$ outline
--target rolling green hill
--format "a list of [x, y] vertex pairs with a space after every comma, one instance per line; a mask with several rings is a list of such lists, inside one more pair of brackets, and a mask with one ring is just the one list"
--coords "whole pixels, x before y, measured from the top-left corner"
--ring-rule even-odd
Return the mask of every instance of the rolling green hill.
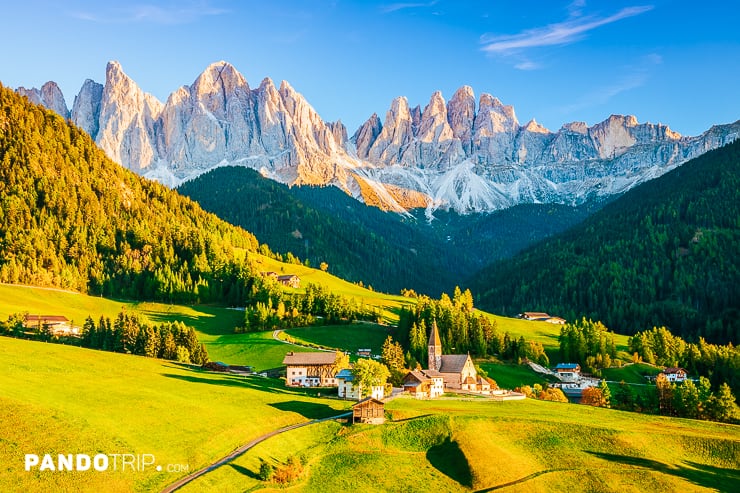
[[717, 343], [739, 342], [740, 336], [740, 140], [691, 161], [659, 178], [631, 190], [579, 225], [528, 250], [505, 262], [495, 263], [475, 276], [468, 285], [480, 298], [479, 306], [496, 313], [513, 314], [525, 311], [548, 311], [572, 320], [583, 316], [602, 321], [613, 330], [628, 334], [655, 326], [667, 326], [674, 333], [696, 341], [700, 336]]
[[576, 208], [558, 205], [529, 204], [489, 214], [459, 215], [453, 212], [436, 211], [433, 222], [428, 222], [422, 210], [411, 211], [412, 215], [407, 217], [366, 206], [334, 187], [289, 187], [263, 177], [253, 170], [239, 167], [222, 167], [180, 185], [178, 191], [196, 201], [205, 209], [232, 223], [252, 231], [261, 242], [269, 244], [275, 251], [292, 253], [302, 259], [308, 259], [314, 267], [325, 261], [331, 272], [350, 281], [361, 281], [385, 292], [396, 292], [408, 288], [434, 296], [450, 291], [466, 277], [496, 259], [509, 257], [526, 246], [577, 223], [598, 208], [600, 204], [590, 204]]
[[[608, 487], [609, 491], [730, 491], [740, 478], [740, 427], [531, 400], [498, 404], [487, 400], [457, 401], [444, 400], [428, 401], [400, 398], [386, 404], [393, 421], [383, 426], [344, 426], [332, 422], [307, 427], [267, 440], [231, 464], [222, 467], [191, 484], [185, 491], [244, 491], [269, 486], [257, 479], [261, 459], [277, 465], [294, 455], [306, 463], [301, 476], [293, 485], [295, 491], [354, 491], [360, 487], [369, 491], [473, 491], [511, 484], [511, 491], [594, 491]], [[282, 383], [269, 379], [240, 377], [194, 371], [180, 365], [129, 355], [123, 355], [0, 337], [0, 398], [5, 414], [0, 423], [0, 459], [4, 465], [0, 483], [2, 491], [72, 490], [77, 491], [155, 491], [259, 435], [286, 425], [340, 413], [348, 404], [344, 401], [321, 399], [282, 387]], [[178, 472], [156, 471], [85, 473], [24, 472], [23, 457], [25, 453], [117, 453], [154, 454], [157, 464], [187, 466]]]

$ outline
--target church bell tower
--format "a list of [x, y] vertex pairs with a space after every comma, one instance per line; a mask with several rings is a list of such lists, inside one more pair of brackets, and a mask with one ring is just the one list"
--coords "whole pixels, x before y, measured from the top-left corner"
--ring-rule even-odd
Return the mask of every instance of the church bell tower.
[[433, 370], [440, 371], [442, 356], [442, 348], [436, 320], [432, 322], [432, 326], [430, 332], [428, 346], [428, 369]]

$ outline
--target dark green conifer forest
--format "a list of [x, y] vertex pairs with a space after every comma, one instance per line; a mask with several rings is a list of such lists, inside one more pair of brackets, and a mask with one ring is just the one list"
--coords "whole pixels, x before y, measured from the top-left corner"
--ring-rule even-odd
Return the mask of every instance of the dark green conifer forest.
[[580, 224], [523, 252], [511, 260], [497, 262], [475, 276], [468, 286], [480, 297], [479, 306], [496, 313], [511, 315], [524, 311], [545, 311], [571, 320], [585, 317], [601, 321], [617, 332], [631, 334], [657, 326], [666, 326], [675, 334], [695, 342], [700, 337], [718, 344], [740, 341], [740, 140], [707, 153], [658, 178], [633, 189]]
[[32, 104], [9, 89], [0, 86], [0, 238], [0, 282], [59, 287], [107, 296], [185, 302], [218, 300], [231, 304], [242, 304], [257, 280], [245, 258], [244, 252], [256, 251], [259, 245], [254, 236], [203, 211], [198, 205], [161, 185], [141, 178], [108, 159], [85, 132], [70, 124], [54, 113]]

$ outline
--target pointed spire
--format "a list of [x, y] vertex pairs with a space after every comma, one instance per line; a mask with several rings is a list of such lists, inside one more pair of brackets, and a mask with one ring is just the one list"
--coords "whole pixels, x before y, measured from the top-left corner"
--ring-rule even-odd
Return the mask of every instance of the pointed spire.
[[435, 319], [432, 323], [432, 327], [430, 331], [429, 340], [429, 346], [441, 346], [441, 340], [439, 334], [437, 325]]

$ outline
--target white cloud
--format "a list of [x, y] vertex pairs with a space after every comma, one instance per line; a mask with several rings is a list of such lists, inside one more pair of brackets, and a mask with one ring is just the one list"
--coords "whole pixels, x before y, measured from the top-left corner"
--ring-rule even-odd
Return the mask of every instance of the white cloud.
[[390, 4], [380, 7], [381, 13], [390, 13], [406, 9], [422, 8], [431, 7], [438, 3], [438, 0], [434, 0], [429, 2], [420, 2], [398, 3]]
[[191, 23], [203, 17], [222, 15], [228, 13], [227, 9], [213, 7], [207, 2], [190, 2], [181, 4], [171, 3], [165, 6], [154, 4], [136, 4], [118, 8], [113, 8], [98, 12], [72, 12], [71, 16], [78, 19], [91, 22], [110, 24], [117, 23], [145, 23], [170, 25]]
[[542, 67], [542, 65], [528, 60], [524, 60], [514, 65], [516, 69], [525, 71], [536, 70]]
[[516, 53], [526, 49], [547, 46], [570, 44], [583, 38], [585, 34], [599, 27], [627, 18], [639, 15], [652, 9], [652, 6], [639, 6], [625, 8], [614, 14], [606, 17], [582, 16], [579, 9], [583, 6], [583, 2], [574, 2], [571, 6], [571, 14], [576, 16], [566, 21], [536, 28], [529, 29], [517, 34], [509, 35], [486, 35], [481, 38], [483, 45], [482, 50], [490, 53], [506, 55]]

